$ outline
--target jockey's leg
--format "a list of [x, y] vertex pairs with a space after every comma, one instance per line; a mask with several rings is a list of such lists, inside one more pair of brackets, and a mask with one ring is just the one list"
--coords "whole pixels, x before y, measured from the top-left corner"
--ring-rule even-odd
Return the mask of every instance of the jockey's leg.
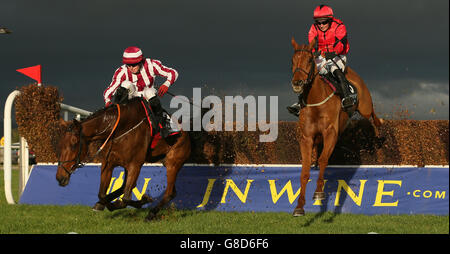
[[170, 123], [163, 113], [164, 111], [161, 105], [159, 98], [155, 96], [149, 99], [149, 103], [151, 107], [156, 119], [162, 128], [160, 130], [161, 137], [165, 138], [169, 135], [171, 130], [170, 125]]
[[342, 106], [344, 111], [348, 112], [351, 117], [351, 112], [349, 112], [356, 102], [356, 92], [346, 78], [343, 72], [346, 66], [346, 56], [340, 55], [329, 61], [333, 63], [330, 66], [330, 71], [337, 80], [338, 81], [337, 88], [339, 90], [342, 101]]
[[355, 105], [356, 100], [355, 102], [354, 94], [356, 94], [349, 89], [352, 89], [350, 85], [345, 77], [344, 73], [339, 69], [336, 69], [333, 73], [333, 75], [337, 78], [339, 82], [338, 83], [339, 88], [338, 88], [341, 93], [342, 102], [342, 106], [344, 109], [346, 111]]

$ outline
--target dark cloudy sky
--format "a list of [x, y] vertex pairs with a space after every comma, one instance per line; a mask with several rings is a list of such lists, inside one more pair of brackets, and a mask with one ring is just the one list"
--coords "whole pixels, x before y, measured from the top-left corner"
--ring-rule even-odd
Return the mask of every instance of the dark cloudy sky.
[[[312, 22], [313, 9], [320, 3], [329, 4], [334, 10], [335, 16], [344, 21], [347, 27], [350, 46], [349, 65], [362, 76], [371, 91], [378, 114], [382, 117], [394, 117], [393, 112], [408, 108], [412, 119], [449, 119], [449, 0], [367, 1], [331, 1], [279, 0], [275, 1], [257, 0], [182, 0], [148, 1], [115, 0], [103, 1], [95, 0], [61, 1], [15, 0], [0, 2], [0, 27], [7, 27], [14, 32], [8, 35], [0, 35], [0, 71], [1, 75], [0, 98], [3, 107], [7, 95], [17, 87], [29, 84], [33, 81], [14, 70], [21, 68], [41, 64], [44, 85], [57, 86], [64, 98], [64, 103], [93, 111], [103, 106], [102, 93], [110, 81], [114, 71], [121, 63], [121, 56], [124, 49], [132, 44], [141, 47], [145, 56], [161, 60], [166, 65], [178, 70], [179, 78], [169, 91], [192, 98], [192, 87], [205, 87], [203, 95], [279, 95], [279, 120], [296, 120], [284, 109], [297, 99], [290, 86], [290, 64], [293, 51], [289, 40], [294, 36], [299, 43], [306, 43], [308, 30]], [[168, 108], [171, 97], [167, 95], [163, 98], [163, 104]], [[0, 114], [3, 119], [3, 109]]]

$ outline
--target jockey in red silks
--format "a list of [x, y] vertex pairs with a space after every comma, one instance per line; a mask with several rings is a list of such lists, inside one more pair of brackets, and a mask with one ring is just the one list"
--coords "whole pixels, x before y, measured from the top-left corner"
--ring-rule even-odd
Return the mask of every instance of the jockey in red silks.
[[[331, 7], [325, 5], [321, 5], [315, 8], [313, 16], [315, 23], [311, 25], [308, 35], [308, 39], [310, 43], [315, 38], [317, 38], [317, 44], [315, 49], [312, 51], [316, 53], [315, 63], [319, 72], [319, 74], [332, 81], [336, 80], [336, 86], [338, 94], [342, 97], [342, 107], [346, 110], [352, 107], [356, 102], [356, 92], [346, 79], [344, 73], [347, 61], [347, 54], [349, 50], [349, 45], [347, 37], [347, 31], [343, 22], [333, 16], [333, 11]], [[300, 110], [303, 106], [303, 95], [299, 94], [299, 102], [288, 107], [289, 112], [297, 116], [299, 115]]]
[[[113, 76], [112, 81], [103, 93], [105, 104], [105, 106], [109, 106], [112, 102], [111, 101], [116, 92], [121, 87], [127, 91], [129, 99], [136, 97], [143, 97], [148, 101], [157, 120], [162, 127], [161, 132], [162, 136], [165, 137], [169, 134], [170, 126], [166, 117], [163, 117], [163, 110], [158, 96], [161, 97], [167, 92], [169, 87], [178, 79], [178, 72], [174, 69], [165, 66], [158, 60], [148, 58], [144, 58], [142, 50], [140, 48], [132, 46], [125, 49], [122, 59], [123, 65], [116, 70]], [[159, 88], [157, 92], [154, 86], [155, 76], [161, 76], [166, 78], [166, 80]]]

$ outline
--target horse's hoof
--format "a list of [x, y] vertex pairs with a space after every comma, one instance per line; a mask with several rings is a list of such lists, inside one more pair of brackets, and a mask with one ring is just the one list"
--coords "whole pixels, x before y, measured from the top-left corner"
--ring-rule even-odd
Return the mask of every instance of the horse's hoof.
[[305, 214], [305, 212], [303, 208], [295, 208], [293, 214], [294, 217], [298, 217], [306, 215]]
[[146, 216], [145, 221], [149, 221], [147, 222], [154, 220], [156, 218], [156, 214], [152, 213], [150, 213]]
[[314, 192], [313, 196], [313, 200], [324, 200], [325, 198], [325, 193], [323, 192]]
[[107, 209], [111, 212], [115, 210], [121, 209], [126, 207], [127, 205], [122, 200], [119, 200], [115, 201], [116, 202], [106, 204]]
[[144, 194], [141, 199], [141, 200], [144, 204], [151, 203], [154, 201], [151, 197], [146, 194]]
[[107, 210], [111, 212], [115, 210], [116, 210], [115, 206], [111, 203], [110, 203], [106, 205], [106, 208], [109, 209]]
[[100, 203], [98, 201], [92, 208], [93, 211], [103, 211], [105, 207], [106, 206]]

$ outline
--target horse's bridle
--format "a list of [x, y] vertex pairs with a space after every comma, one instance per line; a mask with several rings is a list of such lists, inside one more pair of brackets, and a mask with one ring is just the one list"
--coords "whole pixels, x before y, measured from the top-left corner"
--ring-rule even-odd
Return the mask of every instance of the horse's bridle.
[[[84, 141], [82, 131], [82, 126], [80, 123], [80, 128], [78, 136], [79, 136], [79, 145], [77, 155], [73, 160], [61, 161], [59, 161], [59, 155], [58, 158], [58, 167], [62, 167], [66, 173], [70, 175], [74, 173], [77, 169], [83, 167], [87, 161], [89, 161], [96, 157], [103, 149], [108, 141], [109, 141], [115, 130], [118, 125], [120, 118], [121, 114], [120, 113], [120, 108], [119, 104], [115, 104], [117, 108], [118, 112], [117, 115], [117, 119], [110, 134], [101, 146], [94, 155], [89, 157], [85, 161], [81, 162], [81, 156], [83, 141]], [[75, 162], [69, 170], [62, 164], [67, 163], [69, 162]], [[72, 128], [70, 127], [65, 131], [68, 132], [73, 132]]]
[[[81, 156], [83, 139], [82, 136], [82, 127], [80, 124], [80, 128], [78, 136], [79, 136], [79, 145], [77, 154], [75, 158], [71, 160], [63, 161], [59, 161], [59, 157], [58, 160], [58, 167], [62, 167], [64, 170], [69, 176], [74, 173], [77, 169], [82, 167], [84, 166], [84, 162], [81, 162]], [[69, 170], [62, 164], [64, 164], [69, 162], [75, 162]], [[65, 132], [73, 132], [71, 127]]]
[[311, 67], [309, 72], [307, 72], [303, 69], [299, 67], [298, 67], [294, 70], [293, 75], [297, 72], [302, 72], [308, 75], [307, 79], [305, 80], [298, 80], [293, 82], [297, 83], [293, 85], [307, 85], [311, 83], [313, 83], [312, 82], [318, 74], [319, 72], [314, 73], [314, 64], [315, 66], [314, 57], [314, 52], [313, 54], [310, 50], [304, 49], [296, 49], [295, 52], [299, 52], [302, 51], [310, 53], [312, 56], [310, 61]]

